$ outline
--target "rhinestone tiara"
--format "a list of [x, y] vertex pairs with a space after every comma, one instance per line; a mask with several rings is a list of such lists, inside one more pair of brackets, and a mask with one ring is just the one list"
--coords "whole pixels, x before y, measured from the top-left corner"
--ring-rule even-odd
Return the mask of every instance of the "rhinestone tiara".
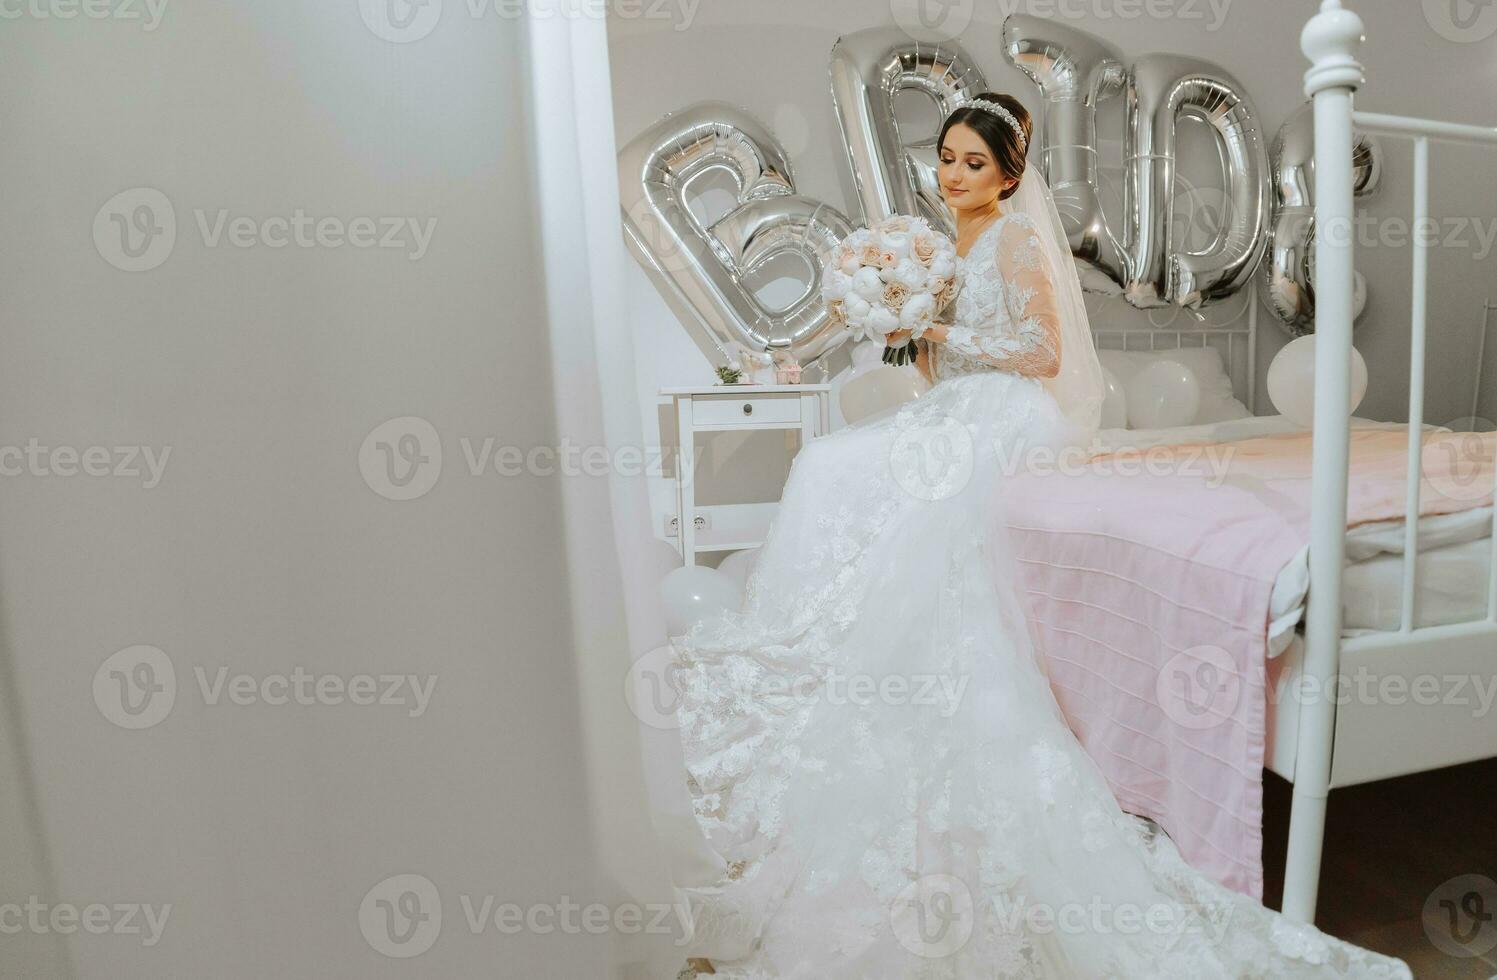
[[1009, 125], [1017, 137], [1022, 151], [1027, 152], [1027, 143], [1022, 127], [1017, 119], [1009, 110], [999, 103], [984, 99], [974, 99], [961, 104], [958, 108], [978, 108], [996, 115]]

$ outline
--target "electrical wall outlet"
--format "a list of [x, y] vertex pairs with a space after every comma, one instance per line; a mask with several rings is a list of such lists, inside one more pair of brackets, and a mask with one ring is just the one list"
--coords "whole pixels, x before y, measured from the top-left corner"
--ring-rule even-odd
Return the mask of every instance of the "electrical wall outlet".
[[[667, 537], [677, 537], [679, 530], [679, 519], [677, 515], [669, 515], [665, 522], [665, 533]], [[698, 513], [694, 521], [695, 528], [698, 532], [711, 528], [711, 520], [710, 515]]]

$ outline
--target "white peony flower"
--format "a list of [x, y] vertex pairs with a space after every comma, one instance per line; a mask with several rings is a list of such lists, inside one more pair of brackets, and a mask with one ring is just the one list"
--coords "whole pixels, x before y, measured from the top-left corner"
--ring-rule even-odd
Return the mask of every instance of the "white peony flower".
[[899, 329], [899, 317], [882, 305], [874, 306], [869, 318], [867, 329], [870, 331], [869, 338], [883, 341], [885, 335]]
[[890, 274], [884, 277], [885, 281], [897, 281], [910, 288], [912, 292], [917, 292], [926, 288], [929, 273], [927, 269], [912, 258], [906, 257], [893, 270], [885, 270]]
[[928, 292], [921, 292], [913, 295], [905, 303], [900, 313], [899, 324], [902, 329], [912, 329], [916, 324], [931, 318], [935, 312], [935, 300], [933, 295]]
[[821, 292], [822, 299], [827, 302], [843, 299], [852, 288], [852, 276], [836, 269], [828, 269], [823, 276]]
[[852, 278], [852, 286], [853, 294], [870, 303], [878, 301], [882, 296], [884, 287], [879, 270], [873, 267], [862, 267]]
[[911, 242], [911, 234], [904, 232], [891, 231], [883, 234], [881, 244], [882, 249], [893, 253], [897, 259], [902, 260], [909, 255]]

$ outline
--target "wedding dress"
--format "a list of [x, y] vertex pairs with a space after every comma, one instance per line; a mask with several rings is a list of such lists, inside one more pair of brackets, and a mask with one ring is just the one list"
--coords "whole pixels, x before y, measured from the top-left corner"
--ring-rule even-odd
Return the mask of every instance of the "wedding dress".
[[1194, 871], [1153, 823], [1121, 812], [1099, 770], [1069, 730], [1034, 650], [1003, 528], [1001, 485], [1020, 451], [1066, 446], [1076, 433], [1042, 380], [1016, 371], [1064, 358], [1050, 312], [1054, 270], [1037, 261], [1031, 214], [1008, 210], [959, 261], [960, 287], [947, 343], [936, 345], [934, 385], [913, 401], [810, 442], [795, 457], [778, 510], [746, 586], [743, 605], [673, 638], [680, 732], [697, 820], [724, 861], [723, 878], [712, 888], [687, 889], [695, 930], [688, 956], [709, 958], [721, 978], [1044, 978], [1409, 977], [1407, 966], [1292, 921]]

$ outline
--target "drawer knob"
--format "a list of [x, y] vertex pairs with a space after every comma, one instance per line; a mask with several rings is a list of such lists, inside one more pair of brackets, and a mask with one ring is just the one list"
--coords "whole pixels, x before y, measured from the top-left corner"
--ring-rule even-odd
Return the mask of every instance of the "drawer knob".
[[744, 403], [743, 407], [743, 411], [744, 415], [752, 415], [753, 407], [752, 403]]

